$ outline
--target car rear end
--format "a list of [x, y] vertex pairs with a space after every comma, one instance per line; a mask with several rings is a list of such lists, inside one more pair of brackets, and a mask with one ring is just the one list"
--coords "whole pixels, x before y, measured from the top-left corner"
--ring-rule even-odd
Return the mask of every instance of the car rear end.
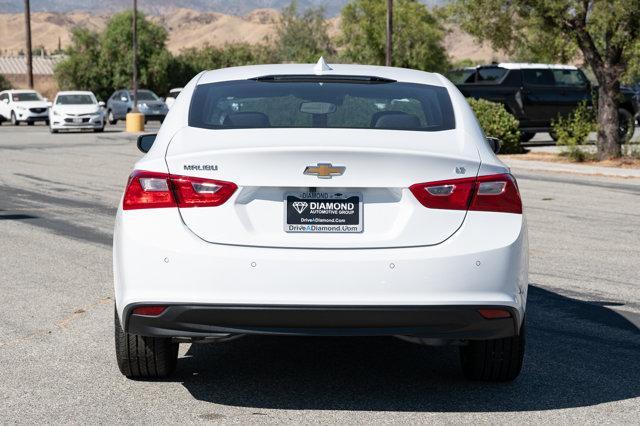
[[488, 147], [473, 115], [459, 92], [441, 76], [414, 71], [372, 67], [340, 66], [328, 73], [312, 74], [304, 66], [247, 67], [206, 73], [193, 80], [173, 106], [150, 153], [136, 164], [117, 216], [114, 243], [114, 268], [118, 322], [123, 331], [133, 335], [177, 341], [223, 338], [243, 334], [314, 335], [397, 335], [432, 343], [498, 340], [518, 336], [523, 322], [527, 287], [527, 237], [517, 183]]

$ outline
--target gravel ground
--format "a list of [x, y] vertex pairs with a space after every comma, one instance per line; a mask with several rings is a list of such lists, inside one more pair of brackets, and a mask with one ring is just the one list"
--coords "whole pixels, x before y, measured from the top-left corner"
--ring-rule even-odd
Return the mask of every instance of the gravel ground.
[[13, 128], [0, 126], [0, 292], [3, 308], [0, 314], [0, 411], [3, 423], [134, 422], [143, 423], [212, 422], [237, 423], [413, 423], [434, 421], [452, 423], [637, 423], [640, 413], [640, 180], [591, 177], [514, 169], [522, 190], [530, 231], [531, 266], [528, 320], [528, 346], [524, 369], [518, 380], [509, 384], [478, 384], [462, 380], [455, 347], [426, 348], [391, 338], [305, 338], [249, 337], [217, 345], [181, 345], [178, 371], [173, 379], [159, 382], [127, 381], [117, 370], [113, 348], [111, 250], [111, 236], [115, 209], [132, 165], [139, 156], [134, 144], [117, 133], [50, 135], [43, 126]]

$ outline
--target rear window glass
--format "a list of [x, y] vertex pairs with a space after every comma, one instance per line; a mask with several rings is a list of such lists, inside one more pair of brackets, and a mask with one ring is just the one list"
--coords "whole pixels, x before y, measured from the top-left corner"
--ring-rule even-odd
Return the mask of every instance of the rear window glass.
[[581, 87], [587, 85], [587, 79], [581, 71], [577, 70], [555, 69], [557, 70], [552, 70], [554, 77], [556, 85], [561, 86], [572, 86]]
[[447, 78], [455, 84], [466, 84], [475, 82], [475, 77], [476, 69], [464, 68], [466, 69], [456, 69], [452, 70], [447, 73]]
[[505, 68], [492, 67], [490, 68], [479, 68], [477, 74], [477, 83], [482, 84], [488, 84], [497, 83], [504, 77], [507, 72]]
[[189, 126], [212, 129], [263, 128], [356, 128], [422, 131], [436, 131], [454, 129], [455, 125], [453, 109], [447, 90], [443, 87], [409, 83], [390, 82], [339, 81], [308, 77], [304, 81], [281, 79], [275, 81], [243, 80], [204, 84], [197, 86], [192, 100], [189, 117]]

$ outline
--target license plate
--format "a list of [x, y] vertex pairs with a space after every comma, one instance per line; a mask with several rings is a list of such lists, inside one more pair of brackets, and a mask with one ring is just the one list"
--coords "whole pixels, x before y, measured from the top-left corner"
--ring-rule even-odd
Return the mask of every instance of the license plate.
[[363, 228], [362, 215], [363, 211], [362, 196], [358, 193], [320, 192], [297, 192], [285, 194], [285, 216], [284, 231], [289, 232], [312, 233], [355, 233], [362, 232]]

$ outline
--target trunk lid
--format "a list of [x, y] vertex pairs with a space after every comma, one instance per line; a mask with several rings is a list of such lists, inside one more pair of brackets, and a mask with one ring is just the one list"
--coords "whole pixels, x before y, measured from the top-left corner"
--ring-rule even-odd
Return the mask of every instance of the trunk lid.
[[[439, 244], [451, 236], [463, 223], [466, 211], [443, 210], [424, 208], [407, 188], [416, 183], [476, 176], [479, 166], [479, 155], [473, 144], [465, 143], [461, 133], [456, 131], [426, 132], [348, 129], [265, 129], [213, 130], [184, 127], [174, 136], [167, 150], [166, 161], [170, 174], [228, 181], [238, 185], [238, 189], [226, 203], [218, 207], [181, 208], [180, 213], [186, 226], [200, 238], [211, 243], [271, 247], [308, 248], [380, 248], [418, 246]], [[345, 233], [318, 233], [286, 232], [286, 196], [303, 196], [310, 193], [315, 200], [322, 194], [340, 194], [339, 201], [352, 195], [362, 202], [361, 232]], [[322, 163], [345, 168], [342, 175], [322, 179], [304, 172], [308, 166], [314, 172]]]

